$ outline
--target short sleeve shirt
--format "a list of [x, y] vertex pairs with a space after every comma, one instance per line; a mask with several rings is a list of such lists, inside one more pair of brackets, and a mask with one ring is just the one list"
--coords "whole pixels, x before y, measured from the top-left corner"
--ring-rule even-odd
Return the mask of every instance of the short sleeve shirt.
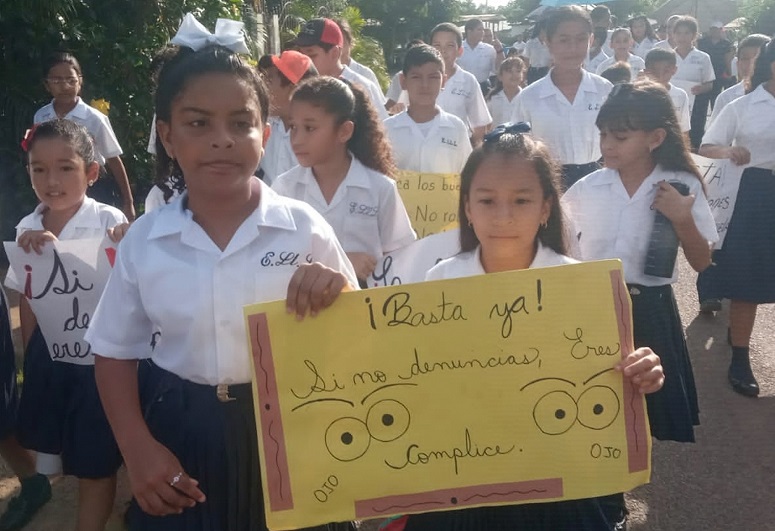
[[463, 54], [457, 60], [458, 65], [475, 76], [478, 82], [482, 82], [487, 81], [490, 76], [495, 73], [496, 53], [495, 48], [491, 45], [482, 41], [473, 48], [472, 48], [466, 39], [463, 43]]
[[691, 130], [689, 106], [689, 100], [688, 96], [684, 90], [671, 84], [669, 91], [668, 91], [673, 103], [682, 133]]
[[494, 127], [509, 122], [516, 106], [516, 95], [510, 101], [505, 93], [501, 90], [492, 96], [487, 103], [492, 119], [492, 123]]
[[288, 171], [298, 165], [298, 161], [292, 149], [290, 139], [290, 132], [279, 117], [270, 117], [268, 121], [271, 128], [270, 136], [264, 148], [264, 153], [259, 166], [264, 172], [264, 181], [271, 185], [274, 180], [280, 175]]
[[458, 66], [453, 75], [449, 77], [437, 99], [437, 105], [445, 111], [458, 117], [472, 130], [490, 124], [492, 120], [480, 87], [475, 77], [470, 73]]
[[345, 65], [341, 75], [341, 78], [360, 86], [369, 95], [372, 102], [379, 117], [384, 120], [389, 116], [384, 106], [386, 101], [381, 89], [376, 85], [363, 76], [357, 73], [347, 66]]

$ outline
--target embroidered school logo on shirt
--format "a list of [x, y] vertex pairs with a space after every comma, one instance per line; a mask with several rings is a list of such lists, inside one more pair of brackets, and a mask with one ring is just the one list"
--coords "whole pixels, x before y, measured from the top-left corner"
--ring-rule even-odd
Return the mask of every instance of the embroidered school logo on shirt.
[[599, 111], [600, 107], [601, 107], [600, 103], [589, 103], [588, 106], [588, 110], [593, 111]]
[[441, 138], [441, 143], [444, 144], [451, 146], [456, 147], [458, 146], [457, 141], [453, 139], [449, 139], [444, 137]]
[[277, 267], [290, 266], [298, 268], [301, 262], [310, 263], [314, 262], [312, 254], [308, 254], [302, 258], [300, 253], [292, 251], [269, 251], [264, 255], [260, 261], [260, 265], [264, 267]]
[[371, 206], [355, 202], [351, 202], [349, 206], [350, 206], [350, 214], [365, 215], [363, 216], [373, 217], [377, 216], [379, 210], [379, 206]]
[[454, 88], [450, 91], [452, 95], [461, 96], [465, 98], [467, 98], [471, 97], [471, 92], [466, 90], [462, 88]]

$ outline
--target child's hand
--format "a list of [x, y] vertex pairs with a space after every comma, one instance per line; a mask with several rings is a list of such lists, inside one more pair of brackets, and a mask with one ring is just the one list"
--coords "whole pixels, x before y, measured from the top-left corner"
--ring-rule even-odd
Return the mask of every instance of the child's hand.
[[119, 243], [123, 238], [131, 225], [131, 221], [130, 223], [122, 223], [111, 228], [109, 228], [107, 232], [109, 239], [115, 243]]
[[308, 309], [313, 318], [321, 310], [331, 305], [338, 296], [340, 292], [348, 286], [348, 280], [343, 274], [316, 262], [311, 264], [304, 264], [300, 266], [291, 278], [288, 288], [286, 303], [288, 313], [296, 313], [298, 320], [302, 320], [306, 314]]
[[366, 280], [373, 272], [377, 264], [377, 259], [366, 253], [356, 252], [346, 253], [355, 271], [356, 275], [359, 280]]
[[675, 225], [680, 225], [689, 222], [693, 222], [692, 209], [695, 200], [695, 196], [691, 194], [684, 196], [666, 181], [661, 181], [658, 186], [655, 199], [652, 205]]
[[750, 152], [747, 148], [740, 146], [729, 147], [728, 157], [734, 164], [740, 166], [745, 165], [749, 163], [751, 158]]
[[23, 248], [26, 253], [29, 253], [33, 249], [38, 255], [42, 254], [42, 250], [46, 243], [49, 242], [57, 241], [57, 237], [52, 232], [41, 230], [28, 230], [21, 234], [17, 242], [19, 246]]
[[141, 509], [150, 515], [161, 516], [182, 513], [184, 509], [194, 507], [196, 503], [203, 503], [206, 499], [204, 494], [198, 487], [198, 481], [185, 474], [179, 460], [162, 444], [150, 437], [135, 447], [126, 459], [126, 464], [132, 492]]
[[623, 374], [624, 378], [630, 381], [637, 386], [640, 393], [645, 394], [653, 393], [660, 390], [664, 383], [664, 373], [659, 356], [653, 352], [649, 347], [636, 349], [617, 365], [615, 369]]

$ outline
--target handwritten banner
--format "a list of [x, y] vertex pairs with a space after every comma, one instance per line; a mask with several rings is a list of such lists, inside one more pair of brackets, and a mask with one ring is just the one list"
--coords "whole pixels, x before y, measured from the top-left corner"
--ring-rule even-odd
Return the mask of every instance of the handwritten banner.
[[456, 174], [437, 174], [421, 173], [405, 170], [398, 170], [395, 175], [398, 190], [418, 238], [423, 238], [429, 235], [447, 230], [458, 226], [458, 211], [460, 187], [460, 176]]
[[380, 287], [420, 282], [424, 281], [427, 271], [439, 262], [460, 252], [460, 234], [459, 229], [453, 229], [438, 234], [434, 234], [418, 240], [407, 246], [394, 252], [385, 255], [377, 265], [368, 282], [370, 287]]
[[50, 354], [53, 360], [82, 365], [94, 364], [94, 357], [90, 346], [83, 338], [110, 274], [116, 253], [115, 244], [106, 239], [60, 240], [46, 244], [40, 256], [34, 252], [26, 253], [14, 242], [3, 242], [10, 264], [6, 286], [17, 291], [27, 298], [48, 345]]
[[745, 167], [736, 165], [727, 159], [711, 159], [694, 154], [693, 158], [699, 169], [704, 181], [706, 196], [715, 221], [719, 239], [715, 245], [716, 250], [722, 248], [735, 205], [741, 178]]
[[643, 397], [612, 368], [633, 347], [630, 303], [619, 261], [605, 261], [343, 293], [331, 308], [300, 323], [286, 313], [283, 301], [245, 307], [246, 322], [254, 369], [254, 392], [268, 528], [293, 529], [329, 522], [486, 505], [513, 504], [584, 498], [629, 490], [649, 480], [651, 442]]

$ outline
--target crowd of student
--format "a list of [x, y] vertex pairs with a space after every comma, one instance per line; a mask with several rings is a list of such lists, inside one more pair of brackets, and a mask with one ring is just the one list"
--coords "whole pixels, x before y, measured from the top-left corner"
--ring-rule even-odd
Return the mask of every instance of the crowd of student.
[[[20, 298], [25, 382], [20, 402], [13, 382], [0, 411], [0, 452], [21, 480], [22, 488], [0, 520], [0, 530], [20, 529], [52, 494], [47, 477], [38, 473], [29, 448], [41, 459], [59, 455], [64, 473], [79, 477], [78, 530], [103, 530], [112, 508], [118, 467], [125, 463], [134, 497], [126, 519], [132, 530], [265, 530], [248, 354], [241, 313], [243, 305], [284, 298], [299, 318], [326, 310], [342, 290], [362, 287], [380, 259], [417, 239], [393, 178], [396, 170], [460, 175], [459, 215], [461, 252], [430, 269], [426, 279], [452, 278], [610, 258], [621, 258], [632, 303], [636, 349], [615, 366], [645, 394], [654, 438], [693, 443], [700, 410], [689, 355], [671, 285], [677, 281], [677, 267], [657, 276], [646, 263], [652, 226], [657, 212], [670, 223], [690, 266], [700, 274], [698, 285], [705, 310], [717, 310], [720, 298], [731, 299], [729, 380], [735, 391], [753, 397], [759, 392], [749, 361], [749, 342], [758, 304], [775, 302], [775, 211], [770, 207], [775, 197], [775, 47], [767, 36], [750, 35], [737, 46], [737, 84], [718, 95], [708, 132], [697, 116], [703, 99], [725, 86], [714, 82], [714, 62], [694, 45], [699, 28], [692, 17], [670, 18], [667, 39], [659, 42], [645, 16], [632, 19], [626, 28], [609, 29], [610, 12], [600, 7], [590, 13], [576, 6], [552, 10], [515, 57], [475, 19], [466, 23], [464, 35], [453, 23], [439, 23], [424, 42], [410, 42], [402, 68], [384, 96], [373, 73], [350, 57], [352, 34], [346, 23], [327, 19], [309, 20], [285, 52], [262, 57], [256, 70], [238, 57], [247, 50], [238, 34], [192, 39], [204, 29], [190, 14], [161, 56], [155, 82], [155, 121], [150, 146], [156, 154], [156, 185], [136, 222], [120, 149], [107, 119], [81, 102], [82, 71], [74, 56], [59, 53], [45, 68], [45, 83], [54, 100], [39, 112], [23, 143], [38, 207], [17, 225], [17, 242], [28, 252], [38, 252], [51, 241], [107, 236], [120, 243], [114, 269], [85, 337], [96, 354], [91, 366], [52, 360], [29, 301]], [[627, 512], [622, 494], [592, 499], [439, 512], [409, 516], [389, 525], [410, 530], [625, 529]], [[699, 171], [691, 156], [690, 136], [703, 155], [746, 167], [723, 248], [712, 250], [718, 236]], [[87, 197], [105, 163], [119, 183], [125, 212]], [[8, 309], [3, 296], [0, 380], [16, 381]], [[306, 258], [305, 263], [266, 268], [260, 257], [280, 250]], [[5, 285], [23, 293], [21, 272], [10, 270]], [[349, 529], [344, 522], [317, 529]], [[711, 46], [726, 49], [712, 33]], [[158, 331], [164, 339], [149, 344]]]

